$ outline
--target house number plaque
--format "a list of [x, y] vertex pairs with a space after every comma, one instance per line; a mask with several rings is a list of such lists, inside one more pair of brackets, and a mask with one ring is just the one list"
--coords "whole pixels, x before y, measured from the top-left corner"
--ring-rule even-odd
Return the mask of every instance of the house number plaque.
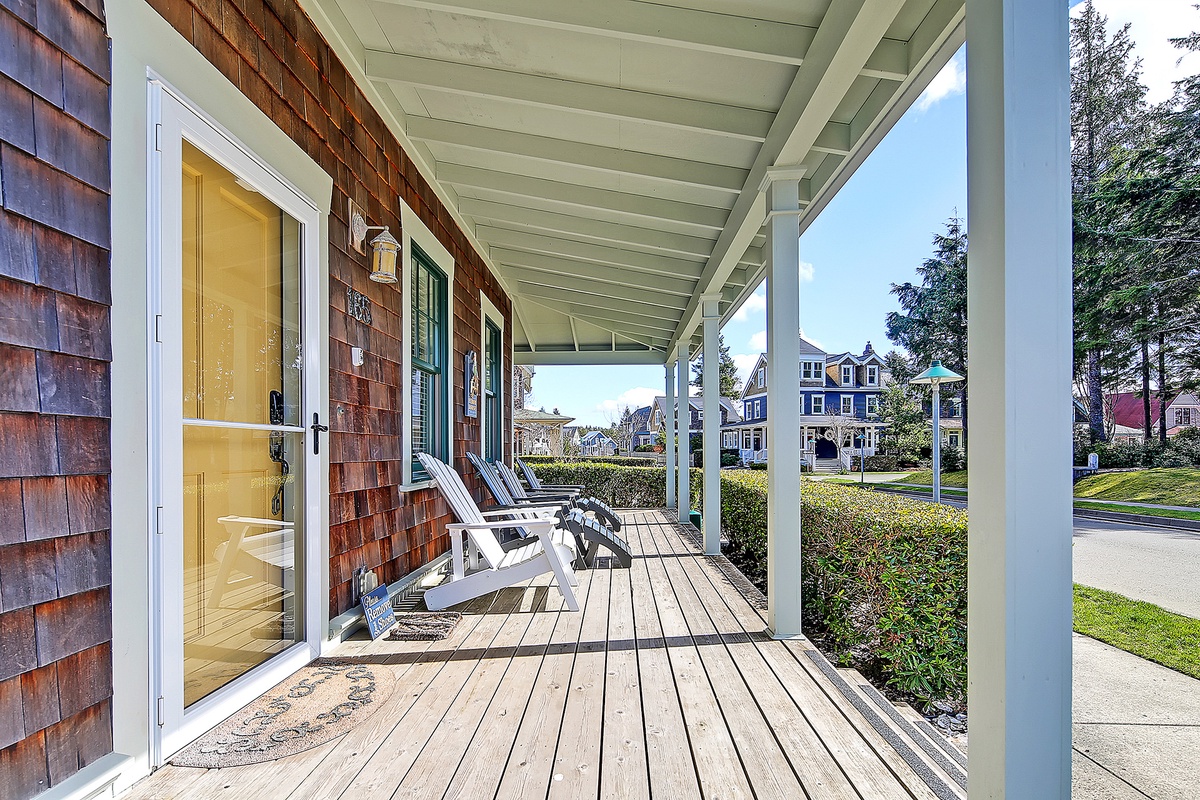
[[369, 325], [372, 321], [371, 300], [361, 293], [351, 288], [347, 288], [347, 313], [353, 318], [361, 323]]

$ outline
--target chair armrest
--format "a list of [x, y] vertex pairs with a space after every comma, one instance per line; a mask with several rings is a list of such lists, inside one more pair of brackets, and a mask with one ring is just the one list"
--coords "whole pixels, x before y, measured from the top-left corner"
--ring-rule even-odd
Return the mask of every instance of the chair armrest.
[[[446, 526], [448, 531], [492, 530], [512, 528], [514, 525], [512, 520], [498, 520], [494, 522], [474, 523], [452, 523]], [[532, 533], [540, 533], [543, 529], [548, 531], [557, 526], [559, 520], [552, 518], [535, 518], [519, 521], [519, 526], [531, 529]]]
[[[496, 517], [502, 514], [509, 515], [520, 513], [557, 513], [562, 510], [562, 506], [556, 505], [546, 505], [542, 506], [529, 506], [511, 507], [502, 509], [480, 512], [485, 518]], [[520, 519], [514, 520], [511, 519], [507, 522], [520, 522]]]

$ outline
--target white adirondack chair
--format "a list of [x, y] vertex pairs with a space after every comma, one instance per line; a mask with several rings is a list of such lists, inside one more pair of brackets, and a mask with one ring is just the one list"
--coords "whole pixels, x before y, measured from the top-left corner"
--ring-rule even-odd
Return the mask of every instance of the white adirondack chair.
[[[554, 514], [561, 506], [528, 507], [516, 512], [509, 510], [481, 512], [457, 473], [450, 466], [427, 454], [421, 453], [419, 459], [446, 499], [459, 522], [448, 525], [452, 547], [452, 573], [448, 581], [426, 591], [424, 598], [428, 609], [440, 610], [506, 587], [514, 585], [551, 571], [570, 611], [579, 611], [578, 603], [572, 588], [578, 584], [571, 566], [576, 557], [573, 535], [557, 527], [558, 521]], [[528, 542], [506, 552], [501, 546], [494, 531], [514, 528], [514, 514], [519, 515], [519, 527], [525, 530]], [[464, 546], [464, 534], [475, 552], [470, 554]]]

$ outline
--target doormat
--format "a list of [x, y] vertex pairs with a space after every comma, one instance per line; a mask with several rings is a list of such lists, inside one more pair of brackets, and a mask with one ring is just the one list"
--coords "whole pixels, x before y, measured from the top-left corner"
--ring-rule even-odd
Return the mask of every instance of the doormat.
[[186, 767], [220, 768], [265, 762], [302, 752], [344, 734], [356, 725], [372, 716], [391, 695], [395, 681], [392, 670], [385, 666], [333, 659], [316, 659], [169, 759], [173, 764]]
[[389, 640], [412, 641], [433, 641], [445, 639], [453, 630], [462, 618], [462, 614], [458, 612], [413, 612], [397, 614], [397, 622], [387, 637]]

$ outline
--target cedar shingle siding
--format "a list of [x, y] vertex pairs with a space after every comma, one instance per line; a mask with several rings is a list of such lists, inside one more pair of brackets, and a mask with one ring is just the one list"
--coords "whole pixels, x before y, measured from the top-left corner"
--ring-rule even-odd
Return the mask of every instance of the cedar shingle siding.
[[0, 0], [0, 381], [0, 800], [27, 798], [57, 784], [112, 750], [111, 712], [110, 494], [109, 177], [109, 49], [101, 3], [64, 0]]
[[[480, 422], [462, 415], [463, 356], [467, 350], [480, 350], [481, 328], [479, 298], [481, 288], [506, 318], [505, 342], [512, 342], [509, 302], [495, 279], [319, 33], [293, 0], [195, 0], [147, 0], [174, 27], [334, 179], [329, 231], [330, 309], [330, 616], [335, 616], [353, 607], [352, 578], [357, 567], [379, 570], [380, 581], [393, 582], [449, 549], [445, 528], [449, 511], [435, 490], [401, 493], [401, 348], [409, 346], [409, 337], [401, 331], [402, 300], [408, 288], [370, 282], [368, 257], [355, 253], [347, 244], [347, 198], [353, 198], [372, 223], [401, 228], [396, 196], [412, 208], [455, 258], [454, 286], [449, 299], [454, 322], [451, 436], [458, 469], [479, 492], [464, 449], [479, 451]], [[346, 314], [347, 287], [366, 295], [373, 305], [370, 326]], [[364, 347], [368, 356], [362, 368], [350, 366], [353, 346]], [[512, 374], [506, 345], [504, 375]]]

